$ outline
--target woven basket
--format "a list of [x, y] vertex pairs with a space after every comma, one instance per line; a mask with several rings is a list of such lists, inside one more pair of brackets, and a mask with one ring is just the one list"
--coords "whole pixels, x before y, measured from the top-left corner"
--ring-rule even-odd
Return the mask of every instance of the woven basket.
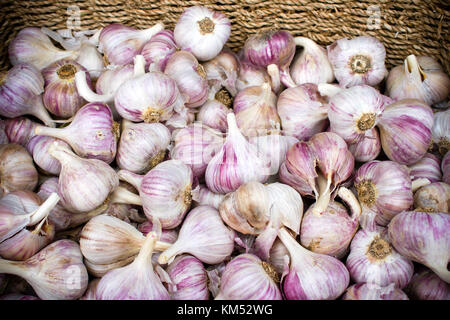
[[387, 53], [387, 64], [389, 68], [402, 62], [407, 55], [411, 54], [432, 56], [438, 60], [450, 75], [450, 64], [447, 53], [449, 52], [449, 25], [450, 7], [447, 1], [413, 0], [364, 0], [358, 1], [336, 0], [280, 0], [276, 1], [254, 0], [190, 1], [174, 0], [153, 1], [147, 0], [61, 0], [57, 1], [43, 0], [0, 0], [0, 39], [4, 44], [0, 50], [0, 70], [10, 69], [7, 53], [7, 46], [19, 30], [27, 26], [44, 26], [54, 30], [67, 28], [68, 8], [75, 5], [80, 9], [80, 25], [78, 29], [95, 29], [111, 23], [121, 23], [138, 28], [146, 28], [161, 20], [167, 27], [172, 29], [180, 15], [186, 8], [195, 5], [202, 5], [225, 13], [231, 21], [231, 35], [227, 45], [234, 50], [238, 50], [249, 35], [272, 28], [288, 30], [295, 36], [306, 36], [324, 46], [331, 44], [335, 40], [344, 37], [351, 38], [362, 34], [374, 36], [384, 43]]

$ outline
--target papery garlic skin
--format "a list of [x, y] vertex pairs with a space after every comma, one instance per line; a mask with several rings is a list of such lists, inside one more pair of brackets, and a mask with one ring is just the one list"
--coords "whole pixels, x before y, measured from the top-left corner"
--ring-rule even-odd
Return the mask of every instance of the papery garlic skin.
[[173, 283], [168, 286], [168, 290], [173, 300], [209, 300], [209, 292], [207, 284], [208, 282], [207, 274], [203, 263], [195, 257], [185, 254], [187, 255], [181, 255], [175, 258], [173, 262], [169, 264], [166, 270]]
[[220, 204], [223, 200], [225, 196], [226, 195], [220, 194], [218, 194], [214, 193], [208, 189], [205, 185], [201, 184], [200, 184], [194, 189], [193, 189], [191, 193], [193, 202], [197, 204], [198, 205], [205, 205], [213, 207], [218, 210]]
[[205, 180], [208, 187], [212, 192], [225, 194], [233, 191], [246, 182], [253, 181], [265, 182], [269, 174], [270, 163], [265, 159], [258, 156], [257, 151], [246, 139], [238, 129], [235, 116], [232, 112], [227, 115], [228, 130], [227, 137], [221, 149], [209, 162], [205, 174]]
[[369, 283], [358, 283], [349, 287], [346, 291], [341, 300], [409, 300], [408, 296], [402, 290], [395, 287], [395, 283], [384, 287]]
[[222, 103], [216, 100], [208, 100], [200, 109], [197, 115], [197, 120], [201, 122], [207, 126], [213, 129], [226, 133], [228, 127], [226, 117], [227, 119], [227, 114], [233, 112], [232, 110], [228, 108]]
[[389, 240], [387, 228], [377, 227], [375, 229], [369, 228], [359, 230], [354, 237], [350, 246], [350, 253], [346, 260], [346, 265], [353, 280], [357, 283], [369, 283], [381, 286], [386, 286], [394, 282], [399, 289], [404, 288], [409, 282], [413, 274], [414, 267], [411, 261], [396, 251]]
[[111, 24], [103, 28], [99, 36], [99, 51], [103, 53], [109, 63], [116, 65], [125, 65], [131, 63], [136, 55], [140, 53], [145, 43], [150, 40], [152, 36], [163, 30], [165, 26], [161, 23], [158, 23], [150, 28], [142, 30], [138, 30], [132, 27], [126, 26], [122, 24], [116, 23], [115, 24]]
[[[78, 93], [75, 81], [75, 73], [79, 71], [88, 71], [81, 65], [74, 60], [64, 59], [55, 62], [42, 70], [42, 74], [45, 81], [45, 89], [43, 95], [43, 101], [46, 108], [48, 110], [54, 115], [63, 118], [68, 118], [74, 116], [75, 114], [86, 102]], [[91, 79], [88, 73], [86, 73], [86, 81], [88, 85], [92, 89]]]
[[394, 216], [409, 208], [413, 203], [413, 198], [412, 185], [408, 168], [393, 161], [381, 161], [375, 160], [363, 164], [357, 171], [355, 175], [354, 184], [358, 197], [358, 199], [361, 204], [363, 211], [362, 215], [365, 216], [367, 209], [376, 212], [376, 223], [385, 226], [389, 223]]
[[59, 144], [69, 150], [71, 150], [69, 145], [64, 142], [64, 141], [50, 137], [44, 136], [33, 136], [27, 145], [27, 149], [32, 156], [35, 163], [40, 168], [46, 173], [53, 175], [59, 175], [61, 168], [59, 161], [53, 157], [48, 153], [48, 150], [53, 143], [57, 140], [59, 140]]
[[61, 202], [64, 207], [70, 211], [75, 212], [86, 212], [91, 211], [98, 207], [105, 201], [107, 197], [119, 184], [119, 180], [117, 174], [109, 165], [102, 161], [97, 159], [84, 159], [67, 150], [63, 149], [53, 144], [49, 152], [52, 156], [59, 160], [61, 164], [61, 171], [59, 176], [58, 189], [58, 193], [61, 198]]
[[277, 101], [277, 110], [281, 120], [281, 125], [285, 135], [293, 136], [300, 140], [308, 140], [315, 134], [324, 131], [328, 125], [328, 108], [325, 98], [321, 96], [317, 89], [317, 85], [310, 83], [306, 83], [292, 88], [288, 88], [281, 92]]
[[38, 182], [38, 173], [34, 165], [32, 158], [25, 148], [17, 144], [5, 144], [0, 146], [0, 190], [2, 194], [17, 190], [34, 190]]
[[284, 244], [283, 244], [279, 238], [277, 238], [272, 245], [272, 248], [270, 249], [269, 258], [269, 262], [274, 268], [280, 277], [283, 273], [285, 268], [285, 265], [287, 260], [285, 259], [290, 259], [289, 252]]
[[428, 267], [440, 277], [444, 282], [450, 283], [450, 273], [447, 268], [450, 258], [450, 235], [448, 231], [450, 227], [450, 217], [448, 213], [441, 212], [435, 213], [429, 213], [417, 211], [404, 211], [393, 218], [388, 227], [389, 239], [397, 251], [405, 257]]
[[230, 49], [225, 47], [216, 57], [209, 61], [204, 63], [203, 64], [210, 89], [210, 98], [213, 92], [215, 96], [219, 92], [222, 87], [233, 97], [237, 94], [238, 90], [236, 88], [236, 82], [238, 75], [240, 66], [238, 57]]
[[450, 187], [447, 183], [441, 182], [434, 182], [418, 189], [414, 194], [414, 207], [416, 210], [430, 212], [449, 212], [450, 200]]
[[236, 118], [237, 125], [242, 133], [246, 136], [265, 135], [277, 130], [280, 126], [280, 119], [277, 112], [276, 103], [277, 96], [272, 91], [271, 87], [267, 82], [259, 87], [249, 87], [239, 92], [234, 99], [233, 108]]
[[348, 148], [355, 158], [355, 161], [361, 162], [365, 162], [373, 160], [377, 158], [381, 151], [381, 141], [379, 136], [379, 132], [377, 128], [373, 128], [365, 132], [364, 138], [357, 140], [353, 143], [348, 143]]
[[158, 71], [160, 72], [164, 72], [166, 65], [168, 60], [174, 52], [176, 52], [178, 48], [175, 42], [173, 30], [163, 30], [154, 35], [143, 47], [141, 53], [145, 59], [146, 63], [146, 69], [150, 72]]
[[9, 143], [15, 143], [26, 147], [30, 139], [35, 135], [34, 130], [39, 124], [25, 117], [18, 117], [14, 118], [5, 120], [5, 132], [9, 140]]
[[242, 254], [233, 258], [226, 266], [221, 276], [220, 289], [219, 294], [214, 298], [217, 300], [282, 300], [282, 295], [278, 286], [279, 279], [277, 273], [270, 264], [261, 260], [253, 254]]
[[179, 110], [182, 106], [181, 96], [175, 81], [165, 74], [155, 72], [145, 74], [131, 79], [125, 82], [120, 86], [115, 95], [114, 102], [116, 109], [121, 117], [128, 120], [136, 122], [160, 122], [168, 120], [172, 116], [173, 112]]
[[320, 83], [331, 83], [335, 80], [332, 66], [328, 60], [326, 49], [320, 46], [312, 40], [305, 37], [295, 37], [294, 39], [297, 46], [301, 46], [302, 49], [298, 55], [294, 57], [293, 61], [290, 67], [290, 73], [294, 82], [298, 85], [309, 83], [319, 84]]
[[193, 108], [198, 107], [204, 104], [208, 97], [209, 89], [205, 71], [202, 65], [197, 60], [193, 54], [187, 51], [179, 51], [175, 53], [168, 59], [164, 73], [175, 81], [181, 94], [185, 97], [186, 103], [185, 102], [186, 107]]
[[182, 129], [174, 131], [172, 134], [172, 139], [174, 142], [174, 146], [170, 153], [171, 158], [179, 160], [185, 164], [190, 166], [195, 177], [203, 177], [208, 165], [211, 160], [220, 150], [224, 142], [224, 137], [220, 132], [209, 127], [199, 122], [195, 122]]
[[72, 121], [67, 127], [61, 128], [50, 128], [42, 126], [38, 126], [35, 130], [35, 134], [49, 136], [60, 139], [66, 142], [70, 145], [77, 155], [84, 158], [101, 160], [107, 163], [111, 163], [116, 155], [117, 145], [117, 126], [114, 121], [111, 109], [106, 104], [94, 102], [85, 105], [78, 111]]
[[78, 52], [69, 50], [61, 50], [54, 46], [50, 39], [40, 28], [32, 27], [26, 27], [19, 31], [19, 32], [9, 45], [8, 49], [9, 59], [12, 65], [16, 65], [20, 63], [30, 63], [40, 70], [46, 67], [55, 61], [66, 58], [74, 59], [78, 56]]
[[230, 35], [231, 31], [231, 25], [229, 20], [226, 15], [220, 12], [212, 10], [202, 6], [192, 6], [184, 11], [178, 20], [174, 30], [174, 38], [177, 45], [183, 50], [191, 51], [198, 60], [205, 61], [210, 60], [219, 54]]
[[405, 99], [418, 99], [429, 105], [435, 104], [444, 100], [450, 92], [450, 78], [444, 71], [439, 63], [431, 57], [425, 56], [421, 56], [409, 55], [404, 61], [404, 63], [391, 69], [386, 81], [386, 92], [390, 97], [398, 100]]
[[327, 47], [328, 58], [333, 68], [334, 74], [340, 85], [348, 88], [356, 85], [365, 84], [372, 86], [379, 84], [385, 77], [388, 73], [385, 64], [386, 51], [384, 45], [376, 38], [369, 36], [360, 36], [352, 39], [344, 38], [336, 41]]
[[171, 139], [170, 131], [167, 127], [160, 123], [133, 123], [127, 120], [122, 120], [122, 130], [115, 160], [120, 169], [128, 170], [137, 173], [146, 173], [164, 159], [168, 147]]
[[450, 300], [450, 285], [442, 280], [434, 273], [430, 270], [425, 268], [424, 269], [414, 274], [409, 284], [405, 289], [412, 301], [413, 300]]
[[441, 162], [439, 158], [433, 154], [427, 152], [424, 157], [416, 163], [409, 165], [411, 180], [414, 181], [420, 179], [428, 179], [431, 183], [441, 181], [442, 179], [441, 166]]
[[123, 66], [118, 66], [114, 68], [110, 69], [106, 69], [99, 77], [96, 82], [95, 88], [97, 94], [102, 95], [114, 96], [121, 84], [134, 77], [134, 64], [128, 64]]
[[437, 145], [440, 154], [443, 156], [450, 150], [450, 109], [445, 111], [439, 111], [433, 114], [434, 121], [431, 130], [433, 143]]
[[417, 100], [401, 100], [387, 106], [380, 117], [378, 127], [380, 130], [380, 137], [383, 150], [390, 160], [403, 164], [410, 165], [420, 160], [426, 153], [431, 141], [431, 129], [433, 125], [433, 114], [431, 108], [427, 105]]
[[159, 264], [170, 263], [177, 255], [185, 253], [190, 254], [194, 256], [204, 263], [209, 264], [217, 264], [222, 262], [230, 256], [234, 248], [234, 244], [235, 232], [227, 227], [222, 220], [217, 210], [209, 206], [198, 206], [190, 211], [187, 215], [180, 229], [177, 241], [159, 256], [158, 260]]

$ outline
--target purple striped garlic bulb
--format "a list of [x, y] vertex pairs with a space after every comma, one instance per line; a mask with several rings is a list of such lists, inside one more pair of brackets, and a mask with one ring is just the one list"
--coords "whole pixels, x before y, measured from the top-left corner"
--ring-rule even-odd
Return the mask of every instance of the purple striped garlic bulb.
[[407, 167], [410, 169], [410, 175], [412, 182], [422, 179], [427, 179], [430, 183], [441, 181], [442, 179], [441, 166], [441, 162], [439, 158], [435, 155], [430, 153], [426, 153], [422, 159], [417, 162]]
[[115, 160], [119, 168], [131, 171], [139, 174], [146, 173], [151, 169], [164, 160], [171, 138], [170, 130], [161, 123], [136, 123], [123, 119], [122, 122], [122, 130]]
[[350, 281], [349, 273], [344, 264], [336, 258], [326, 255], [315, 253], [308, 250], [301, 246], [289, 233], [286, 229], [283, 228], [278, 231], [278, 236], [289, 252], [290, 258], [285, 255], [285, 269], [280, 283], [285, 299], [290, 300], [333, 300], [338, 298], [345, 290], [348, 286]]
[[158, 218], [163, 228], [168, 229], [173, 229], [180, 225], [185, 215], [191, 206], [192, 198], [191, 194], [193, 181], [193, 176], [191, 168], [178, 160], [167, 160], [158, 164], [144, 175], [138, 175], [126, 170], [120, 170], [118, 174], [120, 178], [134, 186], [139, 192], [144, 212], [148, 219]]
[[58, 183], [58, 194], [61, 198], [62, 205], [68, 210], [72, 212], [86, 212], [91, 211], [102, 205], [108, 196], [119, 184], [119, 179], [115, 171], [109, 165], [102, 161], [97, 159], [85, 159], [78, 156], [69, 150], [60, 146], [57, 141], [50, 147], [49, 153], [59, 161], [61, 165], [61, 170]]
[[183, 254], [175, 258], [176, 259], [167, 266], [166, 271], [173, 283], [168, 284], [168, 290], [173, 300], [208, 300], [209, 298], [208, 279], [205, 267], [202, 262], [193, 256], [187, 254]]
[[168, 76], [162, 73], [156, 72], [151, 72], [128, 80], [121, 85], [117, 91], [114, 98], [114, 104], [117, 111], [122, 118], [136, 122], [162, 122], [170, 119], [174, 112], [180, 112], [184, 107], [184, 102], [179, 90], [176, 82]]
[[234, 191], [246, 182], [254, 181], [265, 182], [270, 174], [270, 163], [265, 158], [260, 156], [256, 148], [248, 142], [239, 129], [237, 125], [234, 113], [227, 114], [228, 131], [226, 139], [221, 148], [208, 163], [205, 174], [206, 185], [212, 192], [225, 194]]
[[269, 75], [265, 69], [255, 66], [249, 62], [244, 59], [240, 59], [240, 65], [239, 72], [238, 76], [236, 80], [236, 88], [238, 92], [248, 87], [253, 86], [260, 86], [264, 83], [271, 83], [271, 79]]
[[354, 167], [354, 160], [353, 156], [347, 148], [347, 145], [343, 139], [335, 133], [330, 132], [316, 133], [308, 142], [301, 141], [293, 145], [287, 152], [286, 157], [285, 166], [280, 168], [280, 178], [282, 182], [292, 186], [304, 196], [310, 196], [316, 199], [313, 210], [314, 213], [320, 213], [326, 209], [334, 191], [345, 181], [350, 177]]
[[145, 43], [149, 41], [153, 36], [164, 29], [164, 25], [160, 23], [155, 24], [153, 27], [142, 30], [138, 30], [132, 27], [118, 23], [114, 23], [103, 28], [99, 36], [99, 51], [103, 53], [106, 60], [109, 64], [116, 65], [126, 65], [132, 62], [134, 57], [140, 53]]
[[53, 121], [44, 105], [41, 94], [44, 92], [44, 79], [40, 71], [32, 65], [27, 63], [20, 63], [13, 67], [0, 82], [0, 115], [9, 118], [13, 118], [25, 115], [32, 115], [36, 117], [48, 126], [54, 126]]
[[407, 167], [392, 161], [381, 161], [375, 160], [363, 164], [356, 172], [354, 180], [354, 186], [356, 190], [358, 198], [362, 208], [361, 224], [364, 228], [372, 211], [376, 214], [376, 223], [385, 227], [393, 217], [405, 210], [408, 210], [413, 203], [413, 195], [411, 179]]
[[341, 300], [409, 300], [408, 296], [392, 282], [390, 285], [384, 286], [379, 286], [375, 284], [369, 283], [358, 283], [349, 287], [346, 291]]
[[[75, 80], [75, 74], [79, 71], [87, 72], [85, 68], [74, 60], [66, 59], [58, 60], [42, 70], [42, 74], [45, 81], [45, 89], [43, 95], [43, 102], [47, 110], [57, 117], [65, 118], [69, 118], [75, 115], [77, 112], [86, 102], [80, 95], [78, 92]], [[88, 72], [86, 73], [86, 81], [89, 87], [92, 88], [91, 80]]]
[[159, 32], [152, 37], [143, 47], [141, 53], [145, 59], [146, 65], [145, 69], [151, 72], [164, 72], [168, 60], [178, 49], [177, 45], [174, 38], [174, 31], [166, 29]]
[[220, 290], [214, 300], [282, 300], [282, 295], [279, 286], [279, 279], [278, 275], [272, 266], [268, 263], [263, 261], [253, 254], [240, 254], [232, 259], [226, 266], [222, 273], [220, 284]]
[[227, 114], [233, 112], [233, 110], [229, 108], [224, 104], [214, 99], [215, 100], [208, 100], [204, 105], [200, 107], [199, 111], [197, 114], [197, 120], [201, 122], [205, 125], [211, 128], [219, 131], [225, 134], [228, 128], [227, 123]]
[[427, 268], [423, 268], [414, 274], [409, 284], [405, 289], [411, 300], [450, 300], [450, 285], [441, 279], [433, 272]]
[[450, 233], [448, 232], [450, 228], [450, 215], [444, 212], [430, 213], [418, 211], [403, 211], [391, 220], [388, 226], [389, 239], [397, 251], [406, 258], [422, 264], [428, 267], [444, 281], [450, 284], [450, 272], [447, 265], [450, 261]]
[[205, 205], [213, 207], [216, 209], [219, 209], [219, 205], [223, 200], [225, 196], [224, 194], [217, 194], [209, 190], [205, 185], [201, 184], [200, 184], [194, 189], [193, 189], [191, 193], [193, 202], [197, 205]]
[[378, 125], [383, 150], [390, 160], [403, 164], [409, 165], [417, 162], [426, 154], [432, 138], [433, 114], [432, 110], [429, 106], [418, 100], [401, 100], [387, 106], [380, 117]]
[[328, 58], [333, 68], [334, 74], [340, 85], [347, 88], [358, 85], [363, 84], [374, 86], [378, 84], [387, 76], [388, 72], [385, 66], [385, 61], [386, 51], [384, 45], [376, 38], [369, 36], [359, 36], [352, 39], [344, 38], [338, 40], [327, 47]]
[[26, 147], [28, 151], [32, 156], [35, 163], [44, 173], [51, 175], [59, 175], [61, 168], [59, 161], [50, 155], [48, 151], [50, 147], [57, 139], [59, 143], [62, 147], [66, 147], [68, 150], [72, 150], [69, 145], [63, 141], [58, 139], [46, 136], [42, 136], [36, 135], [30, 139]]
[[101, 160], [109, 164], [114, 160], [116, 154], [118, 133], [117, 132], [117, 125], [114, 121], [111, 109], [106, 104], [93, 102], [85, 105], [78, 111], [72, 121], [68, 126], [61, 128], [53, 128], [41, 126], [36, 127], [35, 134], [53, 137], [64, 141], [71, 146], [77, 155], [84, 158]]
[[296, 87], [288, 88], [281, 92], [277, 101], [277, 110], [281, 120], [281, 125], [285, 135], [293, 136], [300, 140], [309, 140], [314, 134], [325, 131], [328, 124], [328, 112], [327, 99], [320, 94], [315, 83], [305, 83]]
[[39, 124], [25, 117], [18, 117], [14, 118], [5, 120], [5, 133], [9, 140], [9, 143], [15, 143], [26, 147], [30, 139], [35, 135], [34, 130]]

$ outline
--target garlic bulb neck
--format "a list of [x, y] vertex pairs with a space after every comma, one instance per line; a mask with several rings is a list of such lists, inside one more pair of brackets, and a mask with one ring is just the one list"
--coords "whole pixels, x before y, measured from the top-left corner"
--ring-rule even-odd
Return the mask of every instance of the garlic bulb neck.
[[60, 198], [56, 192], [52, 193], [38, 209], [31, 214], [30, 221], [27, 226], [31, 226], [42, 220], [46, 220], [43, 218], [47, 217], [50, 212], [56, 205], [60, 199]]
[[143, 244], [137, 257], [134, 262], [135, 263], [143, 267], [143, 268], [147, 268], [153, 252], [157, 241], [157, 237], [155, 232], [150, 232], [146, 237], [146, 238]]
[[101, 95], [94, 92], [92, 90], [89, 86], [86, 79], [86, 72], [84, 71], [78, 71], [75, 75], [75, 79], [76, 85], [78, 92], [82, 98], [89, 102], [100, 102], [108, 104], [108, 103], [112, 103], [114, 100], [114, 95], [112, 94], [105, 94]]
[[136, 174], [130, 171], [124, 170], [119, 170], [118, 173], [119, 179], [129, 183], [138, 190], [140, 189], [141, 184], [144, 177], [143, 175]]
[[129, 204], [142, 206], [142, 201], [139, 195], [137, 195], [131, 192], [125, 188], [118, 186], [111, 195], [110, 199], [110, 203], [112, 204], [114, 203]]

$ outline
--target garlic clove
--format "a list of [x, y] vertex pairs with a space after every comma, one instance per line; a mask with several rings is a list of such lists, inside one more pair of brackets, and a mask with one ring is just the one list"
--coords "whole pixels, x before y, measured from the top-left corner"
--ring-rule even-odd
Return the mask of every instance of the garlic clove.
[[32, 137], [26, 146], [27, 150], [33, 157], [34, 163], [45, 173], [51, 175], [59, 175], [61, 168], [59, 161], [57, 160], [48, 153], [48, 150], [53, 143], [57, 140], [61, 146], [71, 150], [70, 146], [61, 140], [46, 136], [41, 136], [37, 135]]
[[228, 130], [227, 123], [227, 119], [226, 121], [227, 114], [233, 112], [232, 110], [227, 107], [222, 103], [216, 100], [209, 100], [202, 106], [197, 114], [197, 120], [201, 122], [205, 125], [211, 128], [219, 131], [224, 133]]
[[110, 263], [104, 264], [97, 264], [92, 262], [85, 258], [84, 263], [88, 272], [91, 276], [100, 278], [102, 277], [110, 271], [119, 268], [126, 266], [133, 262], [136, 257], [136, 254], [125, 259]]
[[226, 195], [220, 194], [218, 194], [214, 193], [208, 189], [205, 185], [201, 184], [200, 184], [195, 188], [193, 189], [191, 193], [193, 202], [197, 205], [205, 205], [213, 207], [216, 209], [219, 209], [219, 205], [223, 200], [225, 196]]
[[377, 158], [381, 151], [381, 143], [378, 130], [377, 128], [373, 128], [365, 132], [365, 136], [361, 139], [357, 139], [355, 143], [348, 143], [348, 148], [355, 158], [355, 161], [362, 162], [362, 163], [367, 162], [373, 160]]
[[141, 53], [145, 59], [146, 63], [146, 69], [150, 72], [156, 72], [154, 71], [164, 72], [167, 62], [171, 55], [178, 50], [178, 48], [175, 42], [174, 35], [173, 31], [167, 29], [159, 32], [152, 37], [143, 47]]
[[218, 55], [212, 59], [204, 63], [203, 64], [210, 89], [210, 97], [213, 92], [215, 96], [219, 92], [222, 87], [233, 97], [237, 94], [238, 90], [236, 88], [236, 80], [238, 76], [239, 70], [239, 63], [237, 55], [232, 52], [229, 48], [225, 47]]
[[415, 273], [412, 278], [405, 290], [411, 299], [412, 300], [450, 300], [450, 285], [442, 280], [434, 273], [430, 270], [424, 267], [423, 269]]
[[264, 68], [257, 67], [253, 65], [247, 61], [240, 60], [240, 65], [238, 78], [236, 80], [236, 88], [238, 92], [243, 90], [248, 87], [255, 86], [260, 86], [264, 83], [271, 83], [271, 78], [267, 72]]

